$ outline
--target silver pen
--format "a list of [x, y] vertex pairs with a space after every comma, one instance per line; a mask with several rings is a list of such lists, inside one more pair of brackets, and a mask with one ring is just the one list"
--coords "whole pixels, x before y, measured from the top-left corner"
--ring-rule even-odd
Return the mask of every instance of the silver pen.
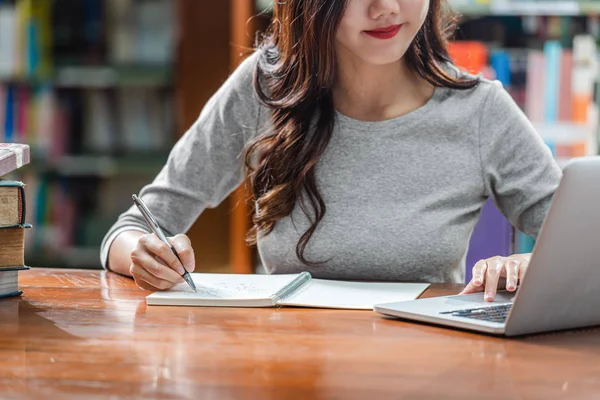
[[[137, 195], [133, 194], [132, 197], [134, 204], [138, 207], [148, 226], [160, 240], [164, 242], [170, 248], [173, 253], [182, 264], [181, 260], [176, 250], [170, 243], [155, 219], [143, 201]], [[184, 268], [184, 273], [182, 276], [189, 286], [195, 291], [197, 291], [196, 287], [188, 271]]]

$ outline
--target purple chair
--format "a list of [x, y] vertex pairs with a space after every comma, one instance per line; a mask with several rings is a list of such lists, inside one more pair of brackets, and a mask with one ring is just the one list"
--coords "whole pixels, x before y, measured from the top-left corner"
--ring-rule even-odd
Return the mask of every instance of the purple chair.
[[472, 276], [472, 269], [476, 262], [483, 259], [495, 256], [507, 256], [513, 253], [514, 229], [510, 223], [500, 212], [489, 198], [484, 204], [480, 217], [475, 227], [472, 235], [470, 241], [466, 259], [466, 282], [469, 282]]

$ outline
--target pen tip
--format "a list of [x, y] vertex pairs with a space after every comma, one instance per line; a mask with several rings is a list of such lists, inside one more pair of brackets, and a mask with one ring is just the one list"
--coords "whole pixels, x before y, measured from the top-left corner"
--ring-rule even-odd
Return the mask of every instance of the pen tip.
[[192, 289], [196, 292], [197, 292], [197, 289], [190, 274], [186, 271], [183, 276], [184, 279]]

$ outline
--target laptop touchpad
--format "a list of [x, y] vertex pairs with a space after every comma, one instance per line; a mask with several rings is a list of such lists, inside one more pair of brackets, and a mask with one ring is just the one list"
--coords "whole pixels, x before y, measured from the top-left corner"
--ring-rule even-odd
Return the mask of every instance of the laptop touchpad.
[[505, 303], [509, 303], [513, 301], [516, 294], [517, 293], [505, 291], [502, 291], [497, 293], [493, 302], [489, 302], [484, 299], [484, 293], [479, 293], [464, 295], [450, 296], [444, 298], [444, 305], [450, 307], [455, 307], [459, 308], [467, 306], [469, 304], [473, 304], [481, 306], [492, 306]]

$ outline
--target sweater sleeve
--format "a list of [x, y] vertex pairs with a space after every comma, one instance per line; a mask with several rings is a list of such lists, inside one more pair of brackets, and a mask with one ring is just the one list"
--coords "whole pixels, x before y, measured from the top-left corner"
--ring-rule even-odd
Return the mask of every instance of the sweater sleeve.
[[515, 228], [536, 238], [551, 202], [552, 197], [562, 177], [562, 172], [548, 148], [525, 115], [500, 83], [496, 81], [489, 84], [489, 92], [480, 117], [480, 152], [483, 177], [487, 195], [492, 198], [498, 208]]
[[[204, 209], [216, 207], [244, 181], [244, 166], [243, 151], [250, 138], [256, 135], [258, 128], [260, 105], [253, 87], [253, 75], [259, 53], [255, 53], [246, 59], [227, 80], [205, 105], [196, 121], [172, 148], [166, 163], [152, 182], [142, 188], [139, 194], [168, 236], [187, 232]], [[136, 207], [132, 206], [122, 214], [106, 234], [101, 244], [100, 255], [102, 265], [108, 269], [108, 252], [113, 241], [122, 231], [133, 230], [149, 232], [144, 220]]]

